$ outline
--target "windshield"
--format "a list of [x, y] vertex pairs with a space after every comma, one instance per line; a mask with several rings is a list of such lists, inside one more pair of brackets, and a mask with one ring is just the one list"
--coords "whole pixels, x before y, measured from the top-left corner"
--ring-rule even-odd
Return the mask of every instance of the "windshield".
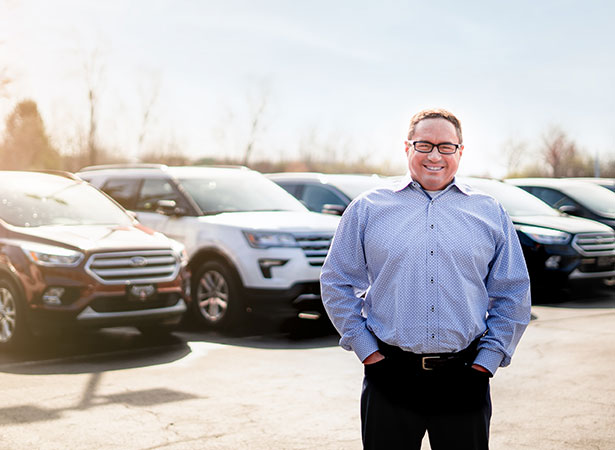
[[[377, 187], [392, 186], [393, 182], [387, 179], [376, 176], [352, 176], [354, 175], [343, 176], [343, 175], [335, 178], [331, 178], [330, 183], [331, 184], [339, 189], [352, 200], [364, 192]], [[330, 180], [326, 179], [324, 180], [328, 181]]]
[[601, 215], [611, 217], [615, 217], [615, 192], [611, 191], [605, 187], [590, 183], [579, 184], [567, 185], [561, 190], [579, 203], [594, 211]]
[[483, 179], [463, 179], [462, 181], [477, 189], [489, 194], [498, 200], [506, 210], [510, 216], [535, 216], [539, 215], [546, 216], [557, 216], [561, 214], [536, 197], [520, 188], [499, 181]]
[[107, 224], [130, 225], [133, 221], [124, 211], [92, 186], [59, 176], [40, 173], [16, 172], [3, 172], [0, 178], [0, 218], [10, 225], [22, 227], [36, 227], [50, 225], [90, 225]]
[[179, 178], [180, 183], [205, 214], [215, 214], [225, 212], [281, 211], [308, 211], [301, 203], [277, 184], [256, 172], [228, 170], [220, 173], [208, 174], [198, 178]]

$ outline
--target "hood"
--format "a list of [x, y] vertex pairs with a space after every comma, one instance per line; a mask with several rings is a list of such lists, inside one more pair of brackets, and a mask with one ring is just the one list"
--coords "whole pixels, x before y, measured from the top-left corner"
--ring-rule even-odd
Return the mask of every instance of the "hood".
[[223, 213], [215, 215], [199, 217], [199, 221], [220, 225], [235, 227], [243, 229], [291, 232], [329, 232], [334, 233], [341, 217], [337, 216], [304, 211], [265, 211], [263, 212], [241, 212]]
[[63, 225], [59, 226], [44, 226], [32, 228], [19, 228], [19, 234], [27, 235], [38, 240], [44, 239], [86, 251], [113, 250], [160, 248], [166, 248], [171, 247], [171, 241], [163, 235], [149, 230], [139, 225], [135, 226], [100, 225]]
[[515, 225], [529, 225], [558, 230], [567, 232], [572, 234], [585, 233], [596, 233], [613, 232], [612, 228], [596, 221], [587, 219], [570, 216], [512, 216], [511, 219]]

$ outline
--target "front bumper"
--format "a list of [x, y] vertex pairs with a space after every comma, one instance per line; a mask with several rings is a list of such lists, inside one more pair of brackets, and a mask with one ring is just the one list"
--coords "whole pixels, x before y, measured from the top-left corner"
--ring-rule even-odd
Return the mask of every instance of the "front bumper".
[[244, 300], [247, 311], [251, 313], [277, 319], [298, 317], [308, 319], [316, 319], [326, 315], [320, 294], [320, 286], [319, 282], [305, 282], [293, 284], [290, 289], [244, 289]]

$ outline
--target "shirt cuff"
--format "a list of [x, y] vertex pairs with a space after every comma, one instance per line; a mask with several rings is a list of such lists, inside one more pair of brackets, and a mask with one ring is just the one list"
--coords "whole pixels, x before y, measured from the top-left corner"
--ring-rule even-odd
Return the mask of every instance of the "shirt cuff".
[[504, 357], [501, 353], [497, 352], [484, 348], [480, 349], [478, 354], [473, 363], [483, 367], [489, 371], [493, 376], [499, 367]]
[[351, 345], [352, 350], [353, 350], [362, 363], [369, 355], [379, 350], [378, 342], [375, 336], [370, 332], [366, 328], [365, 332], [355, 338]]

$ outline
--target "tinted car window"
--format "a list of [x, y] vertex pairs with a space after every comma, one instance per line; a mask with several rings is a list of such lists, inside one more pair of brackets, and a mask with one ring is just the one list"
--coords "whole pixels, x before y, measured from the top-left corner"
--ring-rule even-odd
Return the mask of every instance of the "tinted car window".
[[557, 216], [561, 214], [552, 208], [546, 203], [522, 189], [508, 184], [497, 181], [477, 179], [465, 180], [468, 184], [489, 194], [497, 199], [511, 216], [529, 216], [536, 215]]
[[279, 186], [261, 174], [239, 171], [235, 174], [226, 173], [222, 175], [205, 178], [198, 177], [192, 178], [181, 178], [180, 183], [205, 214], [214, 214], [223, 212], [252, 211], [306, 211], [305, 207], [295, 198]]
[[552, 189], [546, 188], [536, 187], [532, 187], [530, 191], [533, 195], [535, 195], [550, 205], [557, 208], [565, 205], [570, 206], [574, 206], [574, 202], [573, 202], [562, 193]]
[[157, 209], [159, 200], [172, 200], [176, 202], [178, 206], [183, 206], [183, 200], [170, 181], [165, 179], [144, 179], [139, 196], [136, 203], [135, 210], [140, 211], [154, 211]]
[[301, 186], [295, 183], [280, 182], [276, 182], [293, 196], [298, 197], [299, 194], [301, 189], [300, 188]]
[[25, 183], [22, 174], [16, 173], [5, 173], [0, 180], [0, 218], [11, 225], [23, 227], [34, 227], [50, 225], [90, 225], [107, 224], [130, 225], [133, 221], [123, 210], [92, 186], [66, 178], [56, 177], [50, 177], [44, 174], [29, 174]]
[[325, 204], [331, 204], [345, 206], [346, 202], [328, 188], [316, 185], [305, 185], [302, 199], [310, 210], [320, 212]]
[[139, 180], [131, 179], [110, 179], [100, 188], [106, 193], [113, 198], [125, 208], [128, 209], [133, 209], [140, 182]]

